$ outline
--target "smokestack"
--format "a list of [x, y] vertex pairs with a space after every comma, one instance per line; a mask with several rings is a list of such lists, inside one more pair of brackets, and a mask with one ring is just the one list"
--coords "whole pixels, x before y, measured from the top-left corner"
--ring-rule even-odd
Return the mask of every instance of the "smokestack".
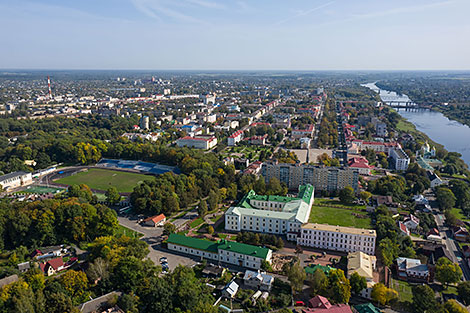
[[50, 78], [49, 76], [47, 77], [48, 83], [48, 89], [49, 95], [49, 99], [52, 99], [52, 95], [51, 86]]

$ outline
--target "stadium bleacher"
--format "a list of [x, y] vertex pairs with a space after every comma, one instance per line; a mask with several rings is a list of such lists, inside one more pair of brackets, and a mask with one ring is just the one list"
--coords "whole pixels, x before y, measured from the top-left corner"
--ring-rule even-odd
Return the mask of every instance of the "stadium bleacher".
[[123, 169], [132, 169], [144, 173], [158, 174], [162, 174], [170, 171], [176, 174], [180, 173], [179, 169], [176, 167], [154, 163], [140, 161], [130, 160], [103, 159], [101, 159], [96, 165], [101, 167]]

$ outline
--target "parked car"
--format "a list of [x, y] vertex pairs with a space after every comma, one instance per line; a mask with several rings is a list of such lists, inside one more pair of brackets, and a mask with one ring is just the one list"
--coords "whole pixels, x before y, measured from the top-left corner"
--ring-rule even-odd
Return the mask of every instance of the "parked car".
[[295, 306], [305, 306], [305, 303], [302, 301], [296, 301], [295, 304]]
[[168, 262], [167, 258], [165, 257], [161, 257], [160, 259], [160, 263], [167, 262]]

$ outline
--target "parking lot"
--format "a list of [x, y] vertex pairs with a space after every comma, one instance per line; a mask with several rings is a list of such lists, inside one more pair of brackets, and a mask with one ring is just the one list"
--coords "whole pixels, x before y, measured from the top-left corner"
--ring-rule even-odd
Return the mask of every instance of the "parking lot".
[[120, 224], [135, 231], [136, 231], [141, 233], [145, 235], [140, 239], [146, 242], [149, 246], [149, 251], [148, 258], [158, 265], [160, 264], [160, 258], [165, 257], [168, 259], [169, 269], [172, 270], [180, 264], [182, 265], [191, 266], [195, 264], [197, 260], [194, 260], [189, 257], [183, 255], [175, 254], [163, 247], [161, 242], [163, 231], [163, 227], [154, 227], [142, 226], [138, 223], [139, 217], [127, 217], [119, 216], [118, 220]]

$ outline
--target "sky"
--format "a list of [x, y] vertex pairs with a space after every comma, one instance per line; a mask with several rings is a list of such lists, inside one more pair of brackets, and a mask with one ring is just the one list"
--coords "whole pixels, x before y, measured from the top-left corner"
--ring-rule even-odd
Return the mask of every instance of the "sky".
[[470, 0], [83, 0], [0, 0], [0, 69], [137, 69], [160, 70], [470, 70]]

